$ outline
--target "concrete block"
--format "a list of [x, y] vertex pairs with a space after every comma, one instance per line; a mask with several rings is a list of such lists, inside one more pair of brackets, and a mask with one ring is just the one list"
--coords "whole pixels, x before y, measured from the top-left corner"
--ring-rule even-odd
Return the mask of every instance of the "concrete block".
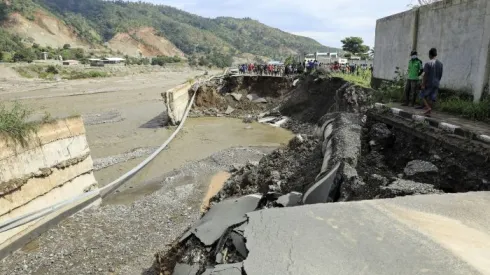
[[[60, 202], [68, 198], [78, 195], [83, 194], [85, 189], [97, 183], [92, 172], [81, 175], [59, 187], [53, 189], [48, 193], [32, 200], [23, 206], [15, 209], [8, 213], [0, 216], [0, 223], [11, 219]], [[33, 222], [6, 232], [0, 233], [0, 244], [6, 241], [10, 238], [22, 232], [35, 224]]]

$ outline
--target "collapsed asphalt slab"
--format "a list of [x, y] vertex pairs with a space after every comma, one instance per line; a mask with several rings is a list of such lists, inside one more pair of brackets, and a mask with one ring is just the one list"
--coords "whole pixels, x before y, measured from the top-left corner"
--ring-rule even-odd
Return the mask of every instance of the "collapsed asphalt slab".
[[250, 195], [235, 199], [226, 200], [219, 204], [217, 204], [213, 207], [187, 232], [183, 236], [180, 241], [184, 241], [186, 239], [192, 234], [196, 236], [205, 246], [210, 246], [218, 240], [225, 232], [231, 226], [245, 222], [246, 218], [245, 214], [254, 211], [258, 206], [261, 196], [259, 195]]
[[329, 275], [376, 274], [380, 275], [405, 274], [487, 274], [490, 269], [490, 215], [486, 212], [490, 205], [490, 193], [475, 193], [417, 196], [384, 200], [312, 205], [299, 207], [261, 210], [247, 214], [249, 222], [245, 229], [246, 246], [250, 253], [244, 263], [244, 274], [253, 275], [281, 275], [288, 274]]

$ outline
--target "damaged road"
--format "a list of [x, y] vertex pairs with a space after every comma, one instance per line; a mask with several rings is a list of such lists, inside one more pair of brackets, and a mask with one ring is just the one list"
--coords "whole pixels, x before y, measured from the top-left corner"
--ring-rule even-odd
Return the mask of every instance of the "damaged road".
[[[271, 109], [261, 108], [257, 119], [265, 123], [283, 116], [290, 120], [282, 125], [298, 134], [287, 146], [276, 150], [255, 163], [233, 168], [231, 176], [222, 189], [212, 200], [210, 211], [206, 214], [174, 243], [170, 253], [161, 252], [156, 255], [156, 269], [163, 274], [258, 274], [429, 274], [486, 274], [489, 262], [482, 258], [474, 259], [460, 253], [461, 249], [477, 249], [470, 244], [460, 243], [457, 239], [472, 232], [482, 237], [485, 247], [481, 254], [490, 257], [490, 238], [490, 224], [488, 218], [478, 219], [490, 202], [488, 193], [446, 194], [448, 193], [490, 190], [487, 179], [489, 148], [478, 145], [466, 145], [466, 141], [454, 139], [434, 129], [426, 138], [426, 129], [369, 110], [370, 91], [321, 73], [317, 73], [295, 82], [282, 97]], [[233, 90], [215, 94], [216, 98], [225, 97], [237, 101], [256, 91], [252, 89], [240, 95]], [[440, 233], [438, 229], [442, 221], [449, 230], [457, 230], [457, 234]], [[453, 209], [466, 208], [468, 216]], [[472, 167], [485, 167], [476, 172]], [[216, 93], [213, 89], [201, 92]], [[216, 113], [218, 117], [224, 105]], [[470, 201], [471, 209], [465, 207]]]

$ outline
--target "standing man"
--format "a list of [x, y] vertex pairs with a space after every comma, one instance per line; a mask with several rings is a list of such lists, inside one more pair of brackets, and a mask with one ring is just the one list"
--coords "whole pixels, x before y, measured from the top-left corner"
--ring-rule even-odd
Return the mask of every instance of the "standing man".
[[443, 64], [437, 58], [437, 48], [432, 48], [429, 52], [430, 61], [425, 64], [423, 71], [424, 75], [421, 87], [422, 89], [422, 97], [425, 108], [424, 114], [430, 116], [433, 107], [435, 103], [440, 84], [443, 74]]
[[[419, 59], [416, 51], [411, 51], [411, 58], [408, 65], [408, 77], [405, 88], [405, 103], [401, 106], [410, 106], [408, 105], [414, 106], [416, 101], [418, 86], [419, 88], [419, 78], [421, 74], [422, 76], [423, 70], [423, 62]], [[410, 101], [411, 96], [412, 100]]]

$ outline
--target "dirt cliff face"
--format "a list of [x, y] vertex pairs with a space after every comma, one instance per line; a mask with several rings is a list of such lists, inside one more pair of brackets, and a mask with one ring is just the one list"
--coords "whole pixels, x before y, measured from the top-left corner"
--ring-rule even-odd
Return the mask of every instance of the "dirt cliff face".
[[79, 38], [74, 30], [63, 22], [55, 17], [43, 11], [40, 10], [34, 13], [34, 20], [30, 20], [17, 13], [12, 13], [4, 24], [5, 29], [11, 33], [19, 35], [29, 41], [40, 44], [42, 46], [50, 46], [55, 48], [62, 47], [66, 44], [69, 44], [73, 47], [87, 48], [91, 45]]
[[110, 48], [114, 50], [119, 51], [130, 56], [143, 56], [148, 57], [164, 55], [165, 56], [178, 56], [183, 58], [185, 54], [181, 51], [172, 43], [164, 37], [157, 35], [155, 29], [150, 27], [138, 28], [127, 33], [119, 33], [112, 38], [108, 43]]

